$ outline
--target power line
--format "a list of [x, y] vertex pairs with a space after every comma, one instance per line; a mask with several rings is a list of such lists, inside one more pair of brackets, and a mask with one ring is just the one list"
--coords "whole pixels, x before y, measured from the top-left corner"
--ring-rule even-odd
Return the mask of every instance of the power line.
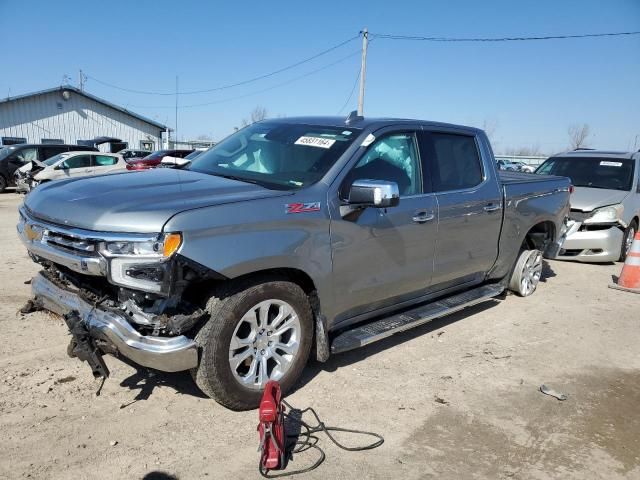
[[358, 70], [357, 75], [350, 92], [349, 95], [346, 100], [342, 106], [338, 111], [336, 115], [340, 115], [347, 106], [351, 99], [353, 95], [357, 85], [360, 78], [361, 72], [360, 66], [358, 66]]
[[206, 93], [228, 89], [244, 85], [268, 78], [278, 74], [302, 65], [333, 51], [359, 38], [360, 33], [338, 44], [309, 57], [279, 69], [262, 75], [238, 82], [200, 90], [173, 92], [159, 92], [138, 90], [121, 87], [98, 79], [89, 75], [84, 75], [102, 85], [112, 88], [130, 93], [148, 95], [169, 96], [173, 96], [177, 94], [182, 95], [188, 95]]
[[483, 37], [472, 38], [438, 37], [416, 36], [388, 34], [369, 33], [370, 37], [377, 38], [395, 40], [427, 41], [436, 42], [500, 42], [523, 41], [553, 40], [558, 39], [592, 38], [603, 37], [625, 36], [636, 35], [640, 34], [640, 31], [632, 31], [630, 32], [596, 33], [592, 34], [562, 35], [539, 36], [517, 37]]
[[[345, 61], [361, 53], [360, 50], [350, 53], [350, 54], [335, 61], [284, 82], [260, 90], [237, 96], [203, 103], [184, 105], [179, 106], [180, 109], [188, 108], [192, 108], [217, 104], [224, 103], [252, 96], [285, 86], [329, 68]], [[132, 105], [128, 104], [127, 107], [144, 109], [163, 108], [175, 108], [175, 105]]]

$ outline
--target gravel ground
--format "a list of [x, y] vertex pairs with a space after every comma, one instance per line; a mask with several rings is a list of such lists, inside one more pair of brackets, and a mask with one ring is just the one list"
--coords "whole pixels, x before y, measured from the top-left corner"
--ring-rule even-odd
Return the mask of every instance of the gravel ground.
[[[314, 406], [327, 424], [376, 431], [385, 436], [385, 444], [375, 451], [349, 453], [338, 450], [322, 437], [320, 443], [328, 455], [324, 464], [304, 478], [327, 479], [379, 478], [440, 479], [485, 478], [640, 479], [640, 296], [606, 288], [613, 275], [620, 274], [621, 264], [595, 265], [549, 262], [537, 293], [525, 300], [514, 296], [484, 304], [351, 353], [336, 356], [325, 364], [311, 364], [297, 390], [288, 400], [297, 407]], [[2, 243], [0, 322], [0, 420], [0, 478], [92, 479], [105, 478], [257, 478], [257, 412], [232, 413], [201, 395], [187, 374], [148, 373], [107, 357], [112, 375], [97, 398], [96, 385], [87, 366], [65, 355], [69, 338], [61, 318], [40, 312], [24, 316], [16, 313], [31, 295], [27, 282], [38, 270], [15, 235], [19, 195], [0, 194], [0, 239]], [[569, 395], [564, 403], [538, 392], [542, 383]], [[295, 457], [291, 469], [313, 462], [313, 451]]]

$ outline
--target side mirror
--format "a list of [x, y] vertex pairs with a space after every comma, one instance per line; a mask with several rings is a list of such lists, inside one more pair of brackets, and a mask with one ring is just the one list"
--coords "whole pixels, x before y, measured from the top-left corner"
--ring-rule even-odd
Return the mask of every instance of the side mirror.
[[372, 180], [364, 179], [354, 181], [349, 192], [349, 204], [379, 208], [398, 206], [400, 198], [398, 185], [394, 182], [381, 180]]

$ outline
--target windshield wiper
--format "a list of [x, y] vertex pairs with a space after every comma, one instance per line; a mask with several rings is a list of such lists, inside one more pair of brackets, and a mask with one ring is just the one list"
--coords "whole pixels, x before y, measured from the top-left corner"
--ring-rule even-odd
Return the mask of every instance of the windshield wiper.
[[216, 176], [229, 179], [243, 182], [247, 183], [261, 185], [262, 187], [261, 183], [256, 180], [244, 178], [245, 177], [239, 177], [234, 175], [219, 173], [215, 173], [211, 172], [210, 175]]

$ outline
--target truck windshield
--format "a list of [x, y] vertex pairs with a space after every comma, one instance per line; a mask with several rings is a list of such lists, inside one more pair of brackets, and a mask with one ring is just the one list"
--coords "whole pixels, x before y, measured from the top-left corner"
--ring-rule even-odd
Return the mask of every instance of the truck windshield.
[[350, 128], [274, 122], [259, 122], [244, 128], [217, 144], [194, 159], [188, 170], [237, 179], [275, 189], [298, 189], [317, 182], [347, 149], [358, 135], [359, 130]]
[[535, 172], [539, 174], [546, 174], [570, 177], [573, 185], [577, 187], [584, 187], [630, 191], [634, 174], [634, 161], [630, 159], [619, 158], [577, 157], [571, 157], [554, 157], [547, 159]]

